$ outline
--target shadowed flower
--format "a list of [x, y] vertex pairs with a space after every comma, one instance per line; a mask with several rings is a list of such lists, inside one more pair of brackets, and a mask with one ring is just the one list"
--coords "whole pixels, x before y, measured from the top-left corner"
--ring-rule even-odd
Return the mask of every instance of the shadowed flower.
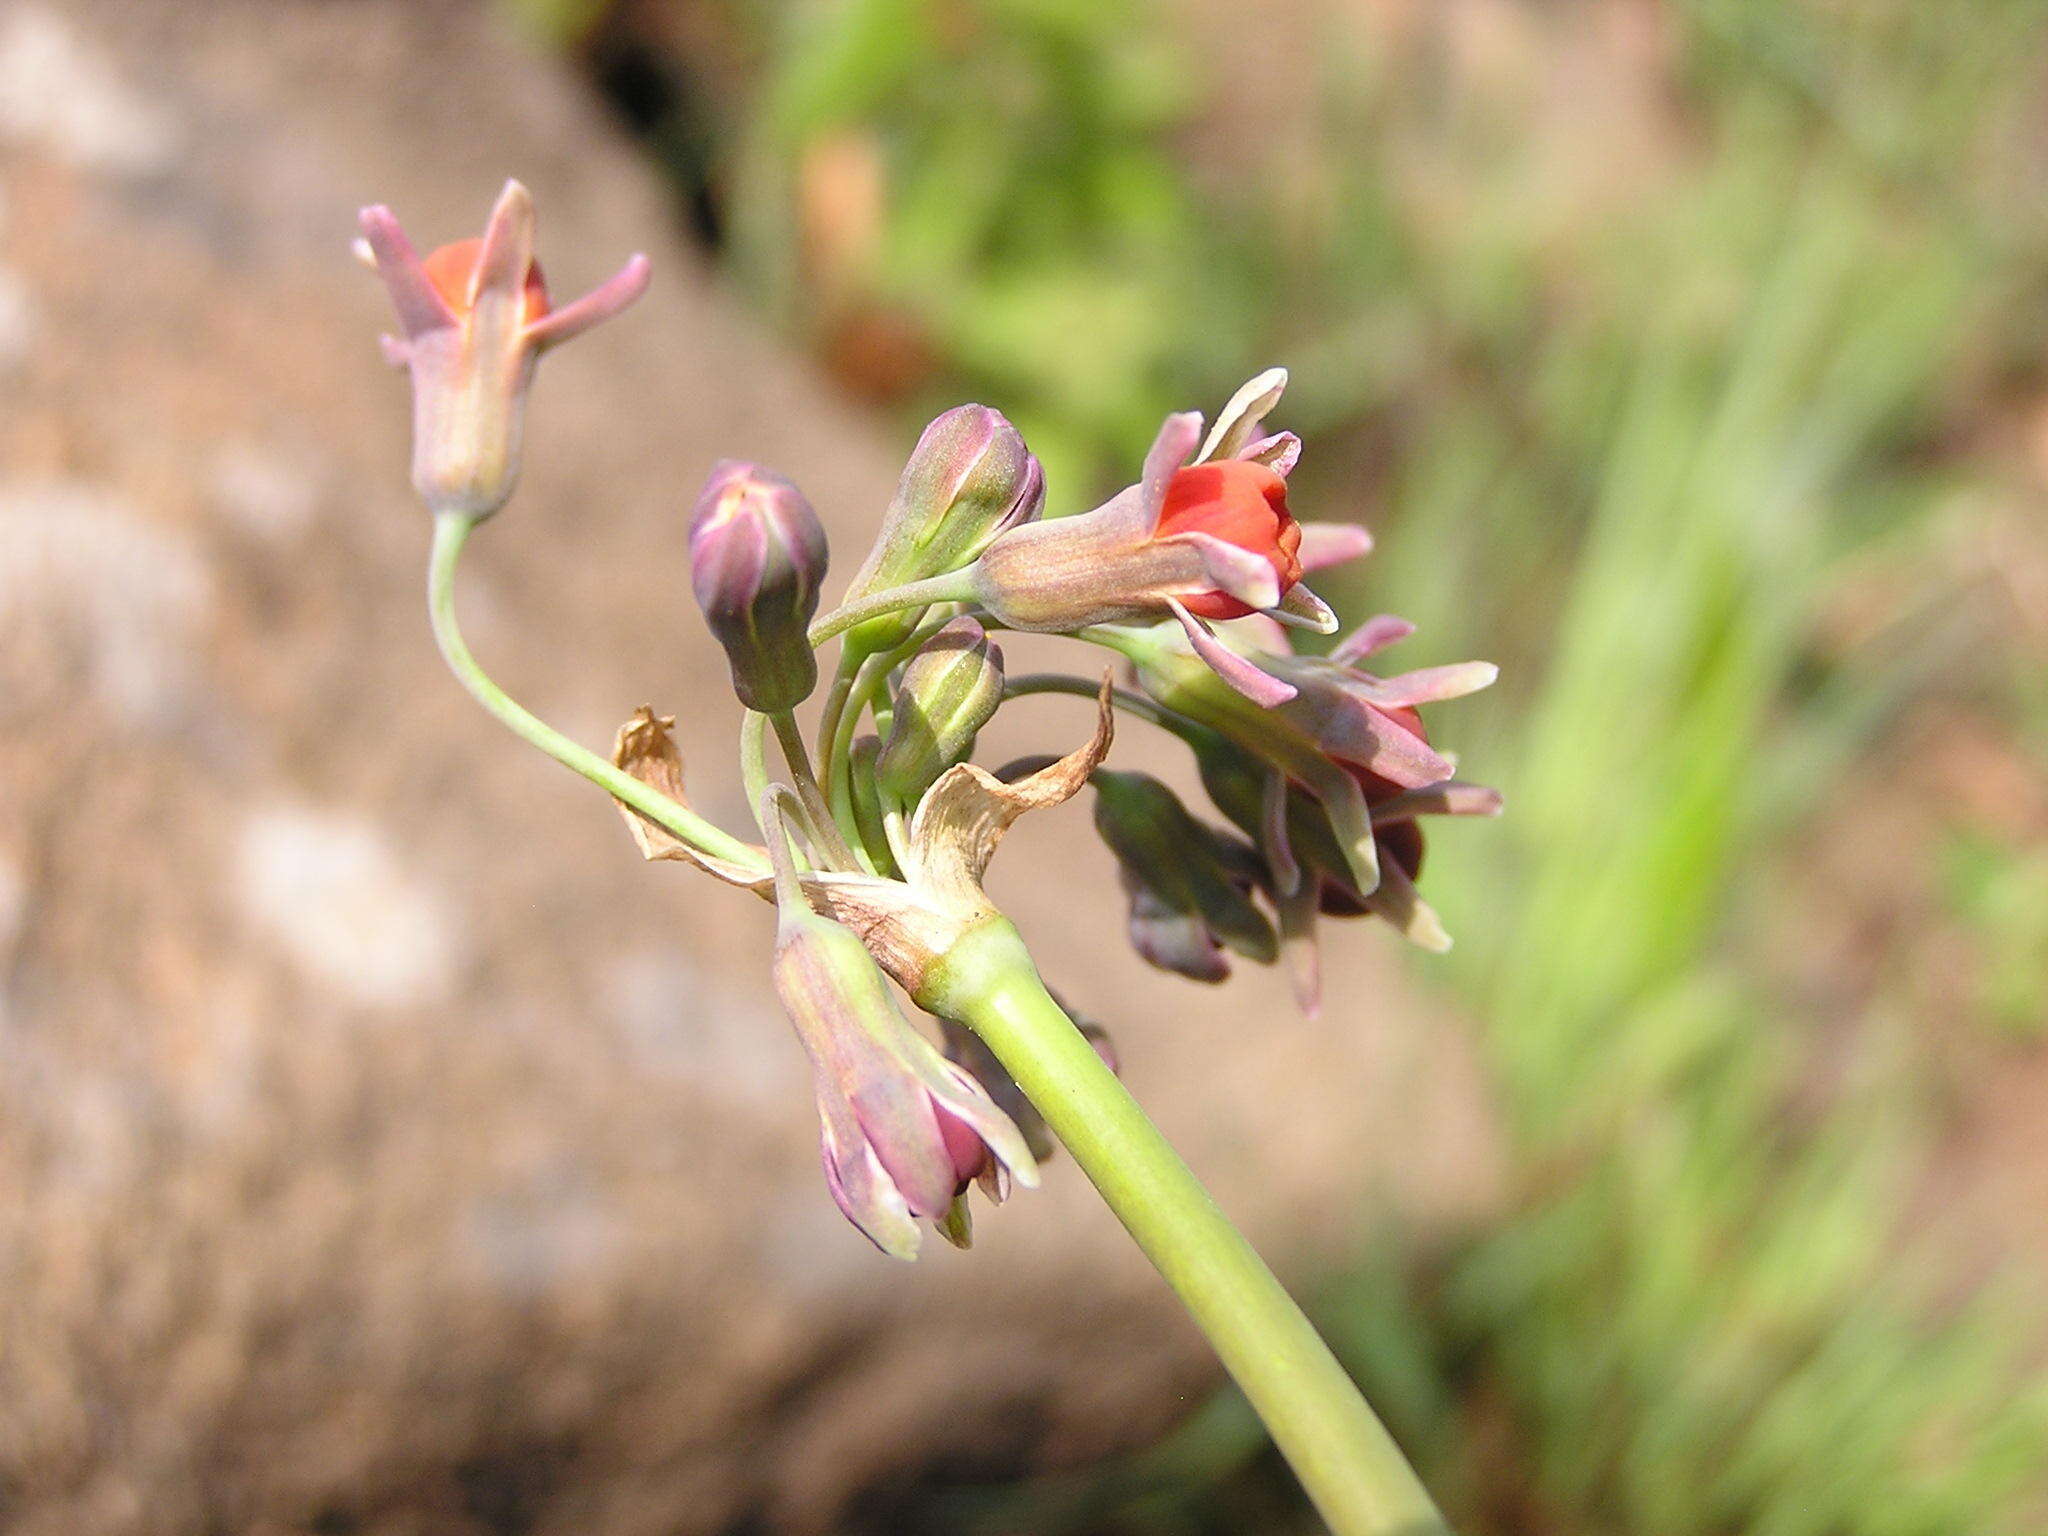
[[1181, 624], [1197, 654], [1247, 697], [1269, 706], [1292, 696], [1291, 686], [1262, 672], [1212, 634], [1207, 622], [1264, 613], [1284, 623], [1330, 632], [1335, 618], [1301, 581], [1306, 571], [1363, 552], [1370, 542], [1359, 529], [1305, 529], [1288, 510], [1285, 477], [1300, 449], [1292, 434], [1251, 437], [1284, 388], [1286, 374], [1274, 368], [1252, 380], [1235, 395], [1205, 440], [1197, 412], [1168, 416], [1146, 458], [1142, 479], [1093, 512], [1011, 528], [990, 544], [974, 567], [976, 599], [999, 621], [1021, 630], [1069, 632], [1097, 624], [1146, 622], [1171, 616]]
[[386, 356], [411, 372], [414, 392], [414, 486], [430, 510], [479, 519], [497, 510], [510, 497], [518, 474], [525, 397], [539, 355], [623, 310], [646, 290], [648, 259], [635, 254], [618, 274], [583, 299], [553, 310], [533, 251], [534, 216], [530, 195], [518, 182], [509, 180], [494, 207], [484, 235], [439, 248], [423, 259], [417, 255], [391, 211], [382, 205], [362, 209], [360, 251], [384, 278], [404, 334], [384, 339]]
[[1152, 965], [1199, 981], [1222, 982], [1231, 973], [1225, 946], [1260, 965], [1275, 961], [1279, 950], [1272, 925], [1251, 898], [1261, 872], [1255, 849], [1197, 820], [1168, 786], [1147, 774], [1098, 769], [1091, 778], [1097, 792], [1095, 820], [1098, 831], [1118, 860], [1121, 880], [1130, 902], [1129, 933], [1134, 949]]

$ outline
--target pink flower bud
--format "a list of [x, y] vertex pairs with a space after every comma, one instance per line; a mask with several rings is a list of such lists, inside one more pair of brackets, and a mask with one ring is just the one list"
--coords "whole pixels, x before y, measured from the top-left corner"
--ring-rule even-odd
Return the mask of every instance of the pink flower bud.
[[827, 538], [816, 514], [792, 482], [755, 465], [722, 460], [713, 470], [693, 512], [689, 532], [693, 592], [710, 628], [726, 652], [736, 694], [751, 709], [768, 712], [790, 709], [809, 696], [817, 681], [817, 663], [805, 631], [816, 611], [828, 560]]

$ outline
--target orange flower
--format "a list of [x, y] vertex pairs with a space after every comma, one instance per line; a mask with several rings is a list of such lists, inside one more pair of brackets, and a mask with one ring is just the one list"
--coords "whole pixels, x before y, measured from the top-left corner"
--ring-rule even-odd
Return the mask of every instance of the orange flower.
[[[1266, 465], [1244, 460], [1224, 460], [1183, 467], [1170, 480], [1154, 537], [1167, 538], [1194, 531], [1219, 539], [1269, 563], [1283, 594], [1303, 578], [1299, 552], [1303, 533], [1287, 507], [1285, 478]], [[1183, 606], [1199, 617], [1218, 620], [1245, 617], [1256, 610], [1227, 592], [1217, 591], [1182, 598]]]

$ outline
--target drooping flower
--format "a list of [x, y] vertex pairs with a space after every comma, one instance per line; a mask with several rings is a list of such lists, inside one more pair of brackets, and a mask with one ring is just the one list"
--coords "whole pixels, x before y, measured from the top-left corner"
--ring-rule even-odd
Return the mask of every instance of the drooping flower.
[[1221, 982], [1231, 974], [1226, 948], [1260, 964], [1270, 964], [1279, 954], [1274, 928], [1251, 897], [1259, 877], [1258, 856], [1252, 847], [1196, 818], [1169, 786], [1147, 774], [1097, 769], [1091, 780], [1097, 792], [1095, 822], [1099, 833], [1115, 856], [1129, 904], [1129, 933], [1134, 948], [1148, 963], [1201, 982]]
[[[1318, 800], [1343, 851], [1355, 886], [1364, 895], [1377, 889], [1380, 879], [1366, 786], [1381, 779], [1396, 791], [1450, 780], [1454, 766], [1421, 734], [1414, 706], [1461, 696], [1487, 687], [1498, 673], [1490, 663], [1468, 662], [1381, 678], [1360, 670], [1355, 663], [1411, 631], [1403, 620], [1372, 619], [1324, 658], [1253, 647], [1238, 633], [1225, 638], [1250, 653], [1249, 665], [1287, 685], [1288, 698], [1264, 708], [1219, 683], [1213, 671], [1166, 629], [1155, 632], [1134, 660], [1139, 682], [1159, 703], [1224, 735], [1261, 764], [1268, 775], [1298, 785]], [[1262, 846], [1271, 852], [1286, 839], [1276, 796], [1267, 795]]]
[[805, 631], [817, 608], [828, 560], [827, 535], [814, 509], [790, 481], [755, 465], [727, 460], [715, 466], [693, 512], [688, 535], [693, 592], [705, 618], [727, 656], [735, 691], [746, 707], [766, 713], [790, 709], [808, 697], [817, 681], [817, 661]]
[[430, 510], [474, 518], [488, 517], [509, 499], [518, 475], [525, 400], [538, 356], [623, 310], [645, 291], [650, 271], [646, 257], [635, 254], [613, 278], [575, 303], [553, 310], [533, 250], [534, 215], [530, 194], [516, 181], [507, 181], [482, 235], [418, 256], [391, 211], [380, 205], [361, 210], [361, 252], [384, 278], [404, 334], [384, 339], [386, 356], [411, 372], [414, 394], [413, 483]]
[[1015, 629], [1066, 633], [1092, 625], [1178, 620], [1197, 655], [1246, 696], [1268, 706], [1293, 696], [1291, 687], [1254, 666], [1216, 637], [1207, 623], [1257, 613], [1326, 633], [1336, 627], [1331, 611], [1301, 582], [1308, 569], [1362, 552], [1369, 543], [1361, 530], [1302, 526], [1287, 506], [1285, 477], [1299, 453], [1291, 433], [1251, 439], [1287, 382], [1284, 370], [1271, 369], [1242, 387], [1204, 440], [1199, 413], [1168, 416], [1146, 458], [1141, 480], [1092, 512], [1014, 527], [990, 543], [973, 568], [975, 596], [992, 616]]

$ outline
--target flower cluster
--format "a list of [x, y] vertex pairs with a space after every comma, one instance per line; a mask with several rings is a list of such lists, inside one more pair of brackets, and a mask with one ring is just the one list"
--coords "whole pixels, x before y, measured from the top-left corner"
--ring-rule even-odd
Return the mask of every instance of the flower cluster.
[[[390, 290], [404, 334], [386, 347], [413, 377], [415, 487], [437, 518], [436, 619], [450, 663], [513, 728], [612, 790], [647, 857], [685, 861], [777, 904], [774, 980], [814, 1070], [828, 1186], [847, 1217], [888, 1254], [911, 1257], [923, 1221], [964, 1246], [971, 1186], [998, 1200], [1035, 1180], [1051, 1141], [994, 1050], [956, 1020], [962, 954], [1003, 921], [981, 880], [1002, 834], [1026, 811], [1060, 804], [1093, 783], [1095, 822], [1122, 878], [1133, 946], [1150, 963], [1201, 981], [1223, 981], [1232, 955], [1264, 965], [1289, 956], [1304, 1008], [1318, 1006], [1313, 942], [1318, 918], [1374, 914], [1426, 949], [1449, 943], [1420, 893], [1424, 816], [1494, 814], [1499, 796], [1457, 779], [1418, 711], [1490, 684], [1494, 668], [1473, 662], [1380, 676], [1362, 665], [1411, 632], [1397, 618], [1373, 618], [1324, 655], [1296, 654], [1289, 633], [1333, 634], [1338, 621], [1305, 579], [1372, 546], [1356, 524], [1299, 522], [1288, 499], [1300, 441], [1264, 429], [1287, 384], [1282, 369], [1258, 374], [1207, 428], [1195, 412], [1167, 417], [1133, 483], [1096, 508], [1049, 516], [1044, 472], [1011, 422], [980, 404], [945, 412], [921, 436], [865, 559], [839, 606], [818, 617], [829, 557], [822, 523], [795, 485], [763, 466], [727, 461], [714, 466], [688, 524], [692, 588], [747, 711], [740, 756], [755, 807], [759, 844], [714, 828], [689, 807], [666, 721], [643, 709], [620, 733], [611, 762], [593, 759], [479, 682], [445, 600], [455, 550], [513, 491], [525, 399], [541, 352], [627, 306], [647, 284], [640, 257], [584, 301], [552, 311], [532, 253], [532, 204], [515, 182], [501, 196], [485, 236], [417, 257], [387, 210], [365, 210], [366, 250]], [[1095, 698], [1095, 730], [1074, 752], [992, 773], [971, 761], [980, 731], [1007, 698], [1052, 691]], [[1166, 729], [1186, 744], [1217, 821], [1157, 777], [1103, 768], [1116, 708]], [[1130, 687], [1080, 674], [1005, 675], [1003, 630], [1069, 635], [1125, 664]], [[934, 1016], [944, 1048], [905, 1016], [891, 982]], [[827, 680], [816, 732], [808, 741], [793, 714]], [[771, 783], [766, 742], [773, 733], [785, 771]]]

